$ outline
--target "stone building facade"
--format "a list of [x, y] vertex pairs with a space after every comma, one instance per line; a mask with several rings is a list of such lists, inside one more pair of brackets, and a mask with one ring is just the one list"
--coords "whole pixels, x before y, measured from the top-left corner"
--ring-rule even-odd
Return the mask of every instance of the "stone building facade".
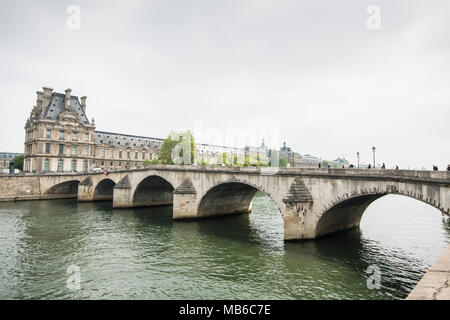
[[152, 160], [157, 153], [157, 149], [162, 143], [161, 139], [142, 137], [99, 131], [95, 131], [95, 123], [93, 118], [90, 122], [86, 115], [86, 96], [79, 97], [71, 95], [71, 89], [65, 90], [65, 94], [58, 93], [47, 87], [43, 87], [43, 91], [37, 91], [37, 99], [25, 126], [24, 171], [31, 172], [74, 172], [87, 171], [96, 168], [113, 169], [142, 166], [145, 160]]

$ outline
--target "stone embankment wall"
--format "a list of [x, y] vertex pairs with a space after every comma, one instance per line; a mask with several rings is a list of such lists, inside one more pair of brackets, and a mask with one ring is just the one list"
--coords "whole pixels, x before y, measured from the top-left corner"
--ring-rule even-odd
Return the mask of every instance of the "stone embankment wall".
[[14, 198], [30, 197], [35, 196], [41, 196], [40, 181], [39, 177], [35, 176], [0, 176], [0, 201], [9, 201], [14, 200]]

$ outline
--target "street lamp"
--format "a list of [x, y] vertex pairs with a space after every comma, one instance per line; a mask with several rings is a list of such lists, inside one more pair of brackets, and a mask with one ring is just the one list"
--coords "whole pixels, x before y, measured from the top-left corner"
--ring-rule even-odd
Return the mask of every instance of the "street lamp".
[[360, 166], [359, 164], [360, 162], [360, 154], [361, 153], [357, 152], [357, 168], [361, 167]]
[[375, 150], [376, 150], [375, 146], [372, 147], [373, 155], [373, 167], [375, 170]]

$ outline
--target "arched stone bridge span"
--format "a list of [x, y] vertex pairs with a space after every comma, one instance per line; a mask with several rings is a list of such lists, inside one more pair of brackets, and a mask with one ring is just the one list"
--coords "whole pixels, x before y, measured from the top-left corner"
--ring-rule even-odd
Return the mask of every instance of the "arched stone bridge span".
[[450, 172], [391, 170], [268, 168], [216, 167], [191, 166], [154, 166], [144, 169], [128, 170], [105, 173], [46, 175], [40, 176], [41, 194], [77, 194], [79, 201], [112, 200], [114, 208], [124, 208], [173, 204], [173, 219], [195, 219], [230, 214], [250, 212], [253, 196], [258, 190], [264, 192], [277, 204], [284, 221], [284, 236], [286, 240], [299, 239], [311, 239], [335, 232], [359, 226], [363, 212], [373, 201], [387, 194], [399, 194], [422, 201], [438, 209], [443, 213], [450, 214]]

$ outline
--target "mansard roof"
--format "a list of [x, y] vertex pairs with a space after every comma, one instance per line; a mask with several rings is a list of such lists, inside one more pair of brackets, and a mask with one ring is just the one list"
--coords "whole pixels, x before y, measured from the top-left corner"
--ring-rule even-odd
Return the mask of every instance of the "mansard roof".
[[115, 147], [119, 147], [119, 146], [127, 148], [128, 147], [158, 148], [162, 145], [164, 139], [149, 137], [139, 136], [124, 134], [108, 132], [98, 131], [94, 131], [94, 140], [96, 144], [103, 144], [110, 145]]
[[[64, 110], [65, 106], [65, 96], [64, 94], [53, 92], [51, 100], [49, 104], [46, 108], [44, 114], [44, 118], [56, 120], [59, 116]], [[70, 106], [72, 110], [77, 114], [81, 123], [85, 124], [89, 124], [89, 121], [85, 113], [82, 108], [77, 96], [71, 96], [71, 101]]]

